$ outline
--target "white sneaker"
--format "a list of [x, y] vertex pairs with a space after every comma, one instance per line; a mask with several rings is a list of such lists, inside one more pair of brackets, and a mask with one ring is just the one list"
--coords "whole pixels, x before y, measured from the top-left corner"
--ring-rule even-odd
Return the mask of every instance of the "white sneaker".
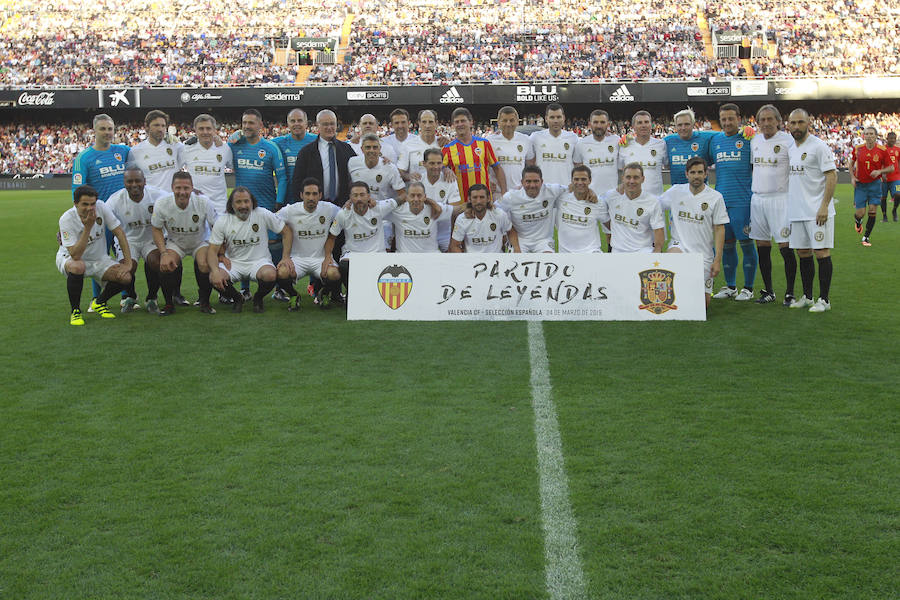
[[753, 299], [753, 292], [746, 287], [741, 289], [739, 293], [734, 297], [735, 301], [749, 301]]
[[713, 295], [712, 298], [717, 299], [734, 298], [738, 293], [736, 289], [731, 288], [727, 286], [725, 286], [720, 289], [720, 291]]
[[804, 295], [799, 298], [800, 299], [795, 299], [791, 304], [789, 308], [794, 309], [811, 307], [814, 304], [812, 300]]
[[96, 300], [96, 298], [93, 298], [91, 302], [90, 302], [86, 311], [88, 313], [93, 313], [94, 311], [92, 307], [93, 304]]
[[818, 313], [827, 311], [831, 309], [830, 303], [826, 301], [821, 298], [818, 298], [815, 303], [809, 308], [809, 312]]

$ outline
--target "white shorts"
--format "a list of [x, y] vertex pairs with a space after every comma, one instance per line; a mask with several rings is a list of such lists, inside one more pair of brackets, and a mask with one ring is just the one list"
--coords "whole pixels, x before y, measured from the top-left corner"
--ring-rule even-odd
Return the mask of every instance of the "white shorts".
[[232, 269], [227, 269], [223, 263], [219, 263], [219, 268], [227, 272], [232, 282], [235, 282], [247, 278], [256, 281], [259, 270], [266, 266], [271, 266], [274, 270], [275, 266], [268, 258], [255, 261], [241, 261], [231, 260]]
[[[111, 267], [118, 265], [120, 264], [108, 255], [104, 255], [96, 261], [83, 261], [85, 265], [84, 277], [92, 278], [100, 282], [104, 273]], [[56, 265], [59, 271], [64, 275], [68, 274], [64, 267], [69, 261], [73, 260], [67, 251], [58, 251], [56, 258]]]
[[830, 215], [824, 226], [818, 226], [814, 220], [806, 221], [796, 221], [792, 223], [789, 245], [790, 249], [811, 249], [815, 250], [824, 249], [832, 249], [834, 246], [834, 215]]
[[[156, 244], [152, 241], [141, 244], [134, 244], [130, 242], [129, 243], [132, 259], [137, 260], [140, 258], [146, 260], [148, 255], [153, 251], [157, 249]], [[119, 245], [118, 239], [116, 239], [114, 243], [117, 258], [121, 261], [124, 257], [124, 256]]]
[[[319, 258], [301, 257], [291, 256], [298, 280], [307, 275], [314, 275], [321, 278], [321, 268], [325, 258], [323, 257]], [[335, 267], [338, 267], [333, 258], [329, 257], [329, 264]]]
[[[703, 271], [704, 289], [706, 294], [711, 294], [713, 290], [713, 285], [714, 281], [710, 274], [711, 267], [713, 263], [713, 257], [705, 254], [703, 256]], [[679, 241], [677, 240], [671, 240], [667, 248], [678, 248], [683, 254], [684, 252]]]
[[750, 238], [755, 240], [768, 241], [773, 239], [777, 243], [784, 243], [790, 240], [791, 224], [787, 216], [787, 194], [753, 194], [751, 200], [750, 225]]
[[166, 250], [172, 250], [179, 254], [179, 258], [184, 258], [185, 255], [190, 254], [196, 259], [199, 251], [209, 246], [208, 240], [204, 240], [196, 243], [193, 247], [183, 247], [171, 239], [166, 240]]
[[520, 252], [525, 253], [536, 253], [555, 252], [554, 244], [552, 239], [528, 240], [519, 237]]
[[[451, 220], [439, 220], [437, 226], [437, 240], [439, 248], [441, 252], [448, 252], [451, 233]], [[442, 205], [443, 209], [452, 211], [453, 207], [448, 205]]]

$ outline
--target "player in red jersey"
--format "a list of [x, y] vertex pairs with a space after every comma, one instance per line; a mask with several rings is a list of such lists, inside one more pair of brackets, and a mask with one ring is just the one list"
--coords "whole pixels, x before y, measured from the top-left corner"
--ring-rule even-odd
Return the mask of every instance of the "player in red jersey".
[[900, 146], [896, 145], [897, 139], [897, 135], [894, 131], [887, 134], [885, 152], [888, 158], [888, 162], [885, 166], [889, 165], [894, 169], [884, 175], [882, 205], [883, 221], [887, 222], [887, 201], [892, 198], [893, 202], [892, 215], [894, 223], [898, 221], [898, 204], [900, 204]]
[[865, 233], [861, 242], [863, 246], [871, 246], [870, 237], [876, 220], [877, 208], [881, 201], [881, 176], [893, 170], [888, 161], [884, 146], [877, 144], [877, 132], [875, 127], [865, 127], [864, 134], [865, 143], [854, 147], [852, 152], [851, 175], [851, 182], [854, 187], [855, 221], [855, 229], [858, 234], [862, 231], [862, 217], [868, 210], [868, 216]]
[[491, 187], [490, 170], [493, 171], [500, 197], [507, 192], [506, 177], [489, 140], [473, 135], [473, 119], [470, 111], [462, 106], [452, 112], [452, 121], [457, 137], [442, 148], [443, 164], [451, 169], [456, 176], [461, 198], [468, 198], [468, 191], [471, 186], [479, 183]]

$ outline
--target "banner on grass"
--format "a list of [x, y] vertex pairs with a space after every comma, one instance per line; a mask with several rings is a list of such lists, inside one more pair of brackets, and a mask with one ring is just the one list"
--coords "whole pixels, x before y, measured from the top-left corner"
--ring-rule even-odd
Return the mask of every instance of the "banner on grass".
[[642, 320], [706, 320], [702, 255], [694, 254], [418, 254], [379, 253], [351, 255], [348, 319], [355, 320]]

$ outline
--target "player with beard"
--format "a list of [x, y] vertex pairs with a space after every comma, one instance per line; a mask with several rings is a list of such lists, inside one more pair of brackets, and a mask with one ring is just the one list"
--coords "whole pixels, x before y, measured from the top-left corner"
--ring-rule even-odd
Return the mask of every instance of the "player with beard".
[[574, 165], [574, 153], [578, 138], [575, 133], [564, 129], [565, 121], [565, 115], [563, 107], [557, 103], [552, 103], [547, 105], [545, 112], [545, 120], [547, 124], [547, 129], [534, 132], [530, 136], [535, 156], [535, 164], [541, 168], [546, 182], [562, 185], [568, 185], [570, 181], [571, 171]]
[[514, 252], [520, 252], [517, 232], [513, 227], [509, 215], [501, 209], [494, 207], [489, 195], [489, 191], [486, 185], [478, 183], [469, 187], [469, 194], [465, 212], [457, 217], [455, 222], [449, 248], [450, 253], [498, 253], [502, 251], [502, 241], [505, 234]]
[[169, 117], [166, 113], [160, 110], [152, 110], [145, 116], [144, 127], [148, 137], [134, 146], [131, 150], [129, 156], [129, 166], [137, 166], [143, 171], [148, 185], [154, 188], [165, 190], [171, 189], [172, 177], [181, 167], [184, 163], [182, 156], [184, 145], [176, 138], [168, 133]]
[[616, 188], [618, 184], [618, 165], [619, 137], [609, 133], [609, 116], [606, 111], [597, 109], [590, 113], [590, 124], [591, 134], [578, 140], [573, 157], [575, 165], [586, 165], [591, 171], [591, 182], [590, 186], [598, 198], [603, 197], [608, 191]]
[[[239, 186], [233, 190], [227, 202], [226, 214], [217, 220], [210, 235], [207, 256], [209, 267], [209, 284], [233, 299], [232, 311], [238, 313], [243, 310], [243, 295], [232, 286], [234, 282], [247, 278], [257, 281], [259, 287], [253, 297], [253, 310], [257, 313], [264, 312], [264, 299], [277, 282], [286, 288], [291, 287], [291, 270], [293, 266], [291, 259], [292, 233], [282, 220], [270, 211], [260, 206], [248, 188]], [[282, 256], [276, 268], [272, 261], [267, 242], [267, 231], [281, 235], [283, 240]], [[220, 263], [218, 257], [220, 248], [224, 245], [226, 262]]]
[[504, 106], [498, 111], [497, 123], [500, 131], [485, 136], [492, 146], [498, 161], [503, 168], [506, 178], [507, 191], [521, 188], [522, 169], [527, 165], [535, 165], [535, 155], [533, 145], [530, 137], [516, 130], [519, 124], [519, 115], [515, 108], [510, 106]]

